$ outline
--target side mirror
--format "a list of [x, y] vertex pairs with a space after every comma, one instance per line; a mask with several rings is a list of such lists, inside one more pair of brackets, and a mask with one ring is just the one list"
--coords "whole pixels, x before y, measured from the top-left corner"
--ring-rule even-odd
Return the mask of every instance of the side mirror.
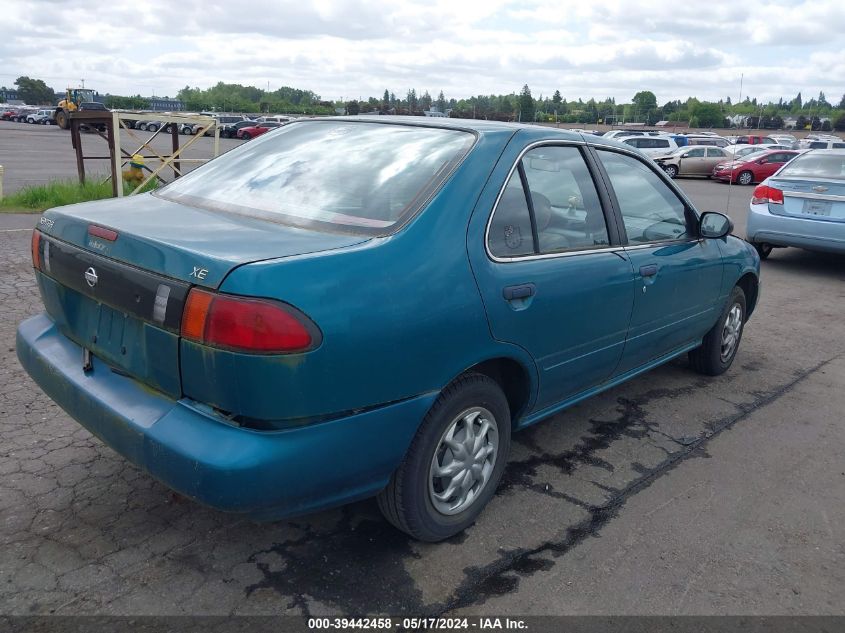
[[726, 215], [716, 212], [704, 212], [700, 218], [699, 223], [699, 233], [701, 237], [715, 239], [722, 238], [728, 235], [732, 232], [734, 227], [732, 221]]

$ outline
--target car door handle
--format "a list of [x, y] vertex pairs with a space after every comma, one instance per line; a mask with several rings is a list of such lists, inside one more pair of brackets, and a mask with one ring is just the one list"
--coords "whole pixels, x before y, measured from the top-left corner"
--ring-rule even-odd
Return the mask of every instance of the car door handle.
[[641, 277], [651, 277], [656, 275], [658, 271], [658, 267], [657, 264], [652, 264], [641, 266], [639, 270]]
[[536, 289], [535, 285], [531, 283], [510, 286], [503, 288], [503, 296], [505, 300], [510, 301], [519, 299], [523, 299], [534, 296]]

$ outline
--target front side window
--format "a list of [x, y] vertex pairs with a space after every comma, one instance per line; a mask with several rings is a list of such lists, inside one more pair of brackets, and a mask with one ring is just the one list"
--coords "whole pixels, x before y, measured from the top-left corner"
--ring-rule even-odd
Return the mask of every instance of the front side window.
[[707, 153], [708, 157], [724, 157], [726, 156], [725, 152], [721, 149], [716, 147], [712, 147], [707, 149]]
[[600, 200], [588, 168], [579, 149], [575, 147], [545, 146], [527, 152], [514, 171], [492, 216], [488, 236], [488, 248], [495, 257], [512, 257], [530, 254], [550, 254], [576, 250], [586, 250], [609, 245], [609, 236]]
[[598, 154], [607, 173], [616, 196], [630, 245], [663, 241], [671, 241], [691, 238], [694, 234], [686, 215], [685, 205], [654, 171], [641, 161], [631, 156], [599, 149]]
[[684, 156], [690, 158], [703, 158], [705, 155], [705, 148], [701, 147], [696, 148], [691, 150]]
[[[231, 151], [175, 181], [154, 195], [195, 206], [224, 211], [310, 228], [322, 228], [366, 235], [386, 234], [420, 210], [474, 144], [475, 135], [466, 131], [418, 126], [330, 120], [295, 122]], [[261, 127], [278, 127], [279, 123], [267, 122]]]

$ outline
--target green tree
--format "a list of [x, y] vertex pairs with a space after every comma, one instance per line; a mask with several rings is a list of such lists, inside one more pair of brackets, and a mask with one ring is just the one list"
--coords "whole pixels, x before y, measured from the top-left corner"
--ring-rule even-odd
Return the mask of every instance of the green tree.
[[519, 117], [520, 121], [534, 121], [535, 105], [529, 86], [526, 83], [523, 87], [519, 97], [519, 108], [520, 112]]
[[382, 105], [384, 109], [388, 109], [390, 107], [390, 103], [391, 101], [389, 92], [386, 88], [385, 90], [382, 99]]
[[698, 123], [698, 127], [722, 127], [724, 124], [724, 116], [718, 104], [707, 102], [701, 102], [694, 104], [690, 110], [691, 116], [690, 123], [692, 127], [692, 120], [695, 119]]
[[420, 105], [420, 109], [424, 111], [430, 111], [432, 103], [432, 99], [428, 91], [426, 90], [420, 99], [419, 103]]
[[[845, 131], [845, 111], [839, 113], [833, 121], [833, 128], [838, 131]], [[845, 97], [842, 98], [845, 100]]]
[[447, 107], [447, 103], [443, 91], [441, 90], [438, 95], [436, 102], [437, 108], [440, 113], [445, 113]]
[[796, 97], [792, 102], [791, 105], [793, 109], [797, 109], [800, 110], [803, 106], [803, 104], [801, 92], [799, 92]]
[[650, 91], [640, 91], [634, 95], [632, 102], [634, 109], [633, 116], [644, 119], [646, 123], [650, 123], [653, 115], [657, 107], [657, 100], [655, 94]]
[[360, 111], [360, 107], [357, 100], [352, 100], [346, 103], [346, 111], [348, 115], [358, 115]]
[[17, 87], [18, 97], [26, 103], [32, 105], [54, 105], [55, 99], [55, 94], [53, 90], [47, 86], [43, 80], [37, 79], [33, 79], [27, 76], [22, 76], [16, 79], [15, 84]]
[[552, 98], [552, 102], [557, 105], [561, 104], [562, 100], [562, 96], [559, 90], [555, 90], [554, 94]]

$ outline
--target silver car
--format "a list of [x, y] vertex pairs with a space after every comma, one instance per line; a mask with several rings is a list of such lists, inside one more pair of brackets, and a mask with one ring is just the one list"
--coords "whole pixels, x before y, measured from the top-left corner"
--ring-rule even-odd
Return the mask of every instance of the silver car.
[[845, 149], [807, 151], [784, 165], [780, 170], [756, 187], [751, 200], [747, 226], [747, 239], [755, 246], [762, 259], [767, 258], [774, 247], [793, 246], [809, 250], [845, 254]]

